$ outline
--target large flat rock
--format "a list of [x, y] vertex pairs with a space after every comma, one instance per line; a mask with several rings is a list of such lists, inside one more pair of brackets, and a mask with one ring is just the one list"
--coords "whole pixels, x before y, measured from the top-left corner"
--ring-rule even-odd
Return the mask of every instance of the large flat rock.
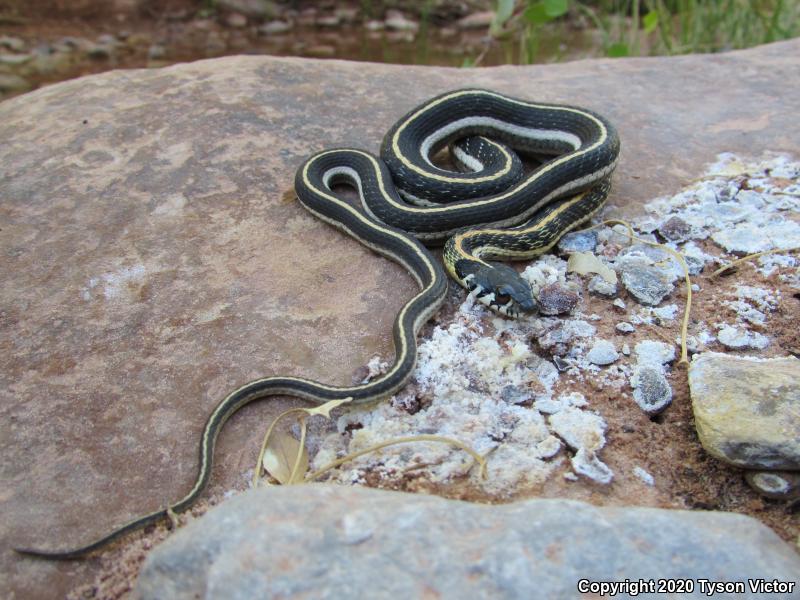
[[[742, 582], [758, 579], [792, 582], [800, 571], [800, 557], [768, 528], [753, 518], [722, 512], [699, 512], [645, 508], [598, 507], [571, 500], [534, 499], [501, 506], [488, 506], [427, 496], [339, 486], [313, 485], [251, 490], [216, 508], [169, 539], [149, 556], [135, 589], [142, 600], [213, 598], [326, 598], [366, 597], [378, 599], [413, 598], [509, 598], [544, 599], [581, 597], [579, 582], [653, 581], [653, 587], [641, 586], [642, 598], [665, 598], [658, 592], [658, 580], [689, 579], [696, 586], [687, 597], [703, 597], [700, 580]], [[771, 598], [771, 593], [747, 593], [748, 598]], [[785, 598], [800, 598], [796, 582], [792, 593], [780, 595]]]
[[[478, 85], [525, 98], [581, 104], [609, 116], [618, 126], [624, 145], [611, 201], [631, 214], [644, 199], [675, 190], [698, 174], [722, 150], [756, 155], [767, 149], [800, 154], [800, 128], [795, 109], [800, 89], [800, 40], [745, 51], [711, 56], [589, 61], [559, 65], [463, 70], [262, 57], [234, 57], [154, 70], [113, 72], [55, 85], [0, 103], [0, 331], [0, 449], [2, 456], [0, 591], [5, 597], [52, 598], [91, 578], [99, 563], [56, 564], [19, 558], [7, 549], [14, 544], [62, 547], [84, 542], [131, 517], [174, 501], [189, 488], [195, 474], [198, 437], [206, 417], [220, 397], [244, 381], [270, 373], [291, 373], [342, 384], [374, 354], [391, 354], [391, 323], [398, 308], [414, 291], [413, 281], [402, 270], [310, 217], [291, 197], [294, 170], [310, 152], [346, 144], [377, 151], [382, 136], [395, 119], [422, 100], [449, 89]], [[241, 485], [275, 402], [245, 409], [223, 432], [211, 493]]]

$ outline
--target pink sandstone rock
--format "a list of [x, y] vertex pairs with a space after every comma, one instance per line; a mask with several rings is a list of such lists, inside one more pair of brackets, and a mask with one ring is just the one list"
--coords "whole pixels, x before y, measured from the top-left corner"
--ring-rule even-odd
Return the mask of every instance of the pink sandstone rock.
[[[297, 374], [341, 385], [374, 355], [391, 356], [391, 325], [398, 308], [415, 292], [413, 281], [404, 271], [313, 218], [294, 201], [291, 188], [295, 169], [307, 155], [323, 148], [348, 145], [377, 151], [383, 134], [397, 118], [426, 98], [449, 89], [478, 86], [525, 98], [577, 104], [600, 111], [618, 125], [624, 145], [610, 202], [632, 215], [642, 201], [680, 188], [723, 150], [756, 155], [767, 149], [800, 154], [800, 126], [793, 108], [800, 91], [800, 40], [711, 56], [586, 61], [547, 66], [447, 69], [247, 56], [204, 61], [164, 69], [111, 72], [58, 84], [0, 103], [0, 376], [0, 449], [2, 456], [0, 590], [5, 597], [52, 598], [92, 578], [98, 562], [58, 564], [19, 558], [7, 549], [16, 544], [57, 547], [80, 544], [137, 515], [161, 507], [185, 494], [195, 477], [198, 437], [206, 418], [219, 399], [240, 383], [271, 373]], [[277, 401], [243, 409], [222, 432], [210, 494], [242, 486], [267, 423], [286, 403]]]

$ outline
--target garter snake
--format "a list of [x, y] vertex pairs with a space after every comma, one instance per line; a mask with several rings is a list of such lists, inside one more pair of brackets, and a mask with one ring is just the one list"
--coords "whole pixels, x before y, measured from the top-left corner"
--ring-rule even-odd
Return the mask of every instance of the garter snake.
[[[352, 397], [351, 404], [364, 404], [386, 398], [401, 388], [411, 376], [416, 360], [416, 334], [446, 297], [447, 277], [441, 264], [422, 244], [444, 244], [444, 264], [452, 277], [494, 310], [512, 316], [537, 309], [529, 286], [512, 268], [487, 262], [489, 258], [518, 260], [544, 253], [565, 233], [591, 217], [604, 203], [620, 148], [614, 128], [601, 116], [577, 107], [527, 102], [484, 90], [460, 90], [436, 97], [403, 116], [384, 137], [380, 158], [359, 149], [326, 150], [309, 157], [298, 169], [294, 184], [299, 201], [308, 211], [406, 268], [420, 285], [420, 291], [402, 307], [394, 323], [395, 361], [386, 373], [364, 385], [335, 387], [302, 378], [273, 376], [249, 382], [226, 396], [208, 418], [201, 438], [198, 476], [191, 490], [178, 502], [129, 522], [90, 544], [69, 550], [16, 549], [23, 554], [54, 559], [69, 559], [83, 556], [133, 530], [185, 510], [197, 499], [209, 480], [217, 436], [227, 420], [243, 405], [272, 395], [290, 395], [316, 403]], [[451, 142], [455, 162], [465, 170], [456, 172], [438, 167], [432, 157]], [[331, 189], [339, 181], [357, 188], [363, 210], [358, 210]], [[526, 175], [519, 159], [506, 146], [547, 159]]]

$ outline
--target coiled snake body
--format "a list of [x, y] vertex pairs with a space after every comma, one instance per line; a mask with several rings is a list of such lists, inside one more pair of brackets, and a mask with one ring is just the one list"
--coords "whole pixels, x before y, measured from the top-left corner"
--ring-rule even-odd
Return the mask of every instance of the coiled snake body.
[[[418, 282], [421, 290], [402, 307], [394, 323], [395, 361], [386, 373], [363, 385], [336, 387], [296, 377], [271, 376], [248, 383], [226, 396], [210, 415], [201, 437], [199, 473], [191, 490], [175, 504], [133, 520], [92, 543], [70, 550], [16, 549], [19, 553], [53, 559], [78, 558], [125, 534], [171, 514], [187, 510], [209, 481], [216, 439], [225, 422], [243, 405], [275, 394], [294, 396], [316, 403], [351, 397], [351, 404], [365, 404], [388, 397], [401, 388], [411, 376], [416, 360], [416, 333], [443, 302], [448, 282], [441, 263], [422, 244], [444, 244], [444, 263], [450, 275], [492, 309], [512, 317], [537, 309], [530, 287], [511, 267], [487, 262], [491, 258], [514, 260], [531, 258], [548, 250], [563, 234], [589, 219], [604, 203], [620, 149], [616, 130], [601, 116], [577, 107], [527, 102], [484, 90], [461, 90], [440, 95], [408, 113], [393, 126], [383, 141], [380, 159], [359, 149], [326, 150], [309, 157], [298, 169], [295, 181], [296, 196], [308, 211], [406, 268]], [[340, 181], [358, 189], [363, 211], [357, 210], [331, 190]], [[463, 170], [457, 173], [437, 166], [433, 160], [439, 150], [450, 144], [454, 162]], [[527, 174], [520, 160], [507, 146], [545, 161]]]

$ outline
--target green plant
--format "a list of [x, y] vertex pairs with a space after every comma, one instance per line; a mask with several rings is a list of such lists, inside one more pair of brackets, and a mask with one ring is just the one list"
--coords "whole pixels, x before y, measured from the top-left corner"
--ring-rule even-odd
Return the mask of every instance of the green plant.
[[495, 17], [490, 29], [493, 38], [505, 43], [517, 43], [519, 50], [516, 63], [533, 63], [539, 56], [540, 44], [545, 32], [556, 33], [567, 43], [565, 24], [585, 23], [598, 32], [604, 55], [613, 57], [648, 54], [671, 54], [718, 51], [747, 47], [800, 35], [800, 3], [793, 0], [522, 0], [497, 0]]

